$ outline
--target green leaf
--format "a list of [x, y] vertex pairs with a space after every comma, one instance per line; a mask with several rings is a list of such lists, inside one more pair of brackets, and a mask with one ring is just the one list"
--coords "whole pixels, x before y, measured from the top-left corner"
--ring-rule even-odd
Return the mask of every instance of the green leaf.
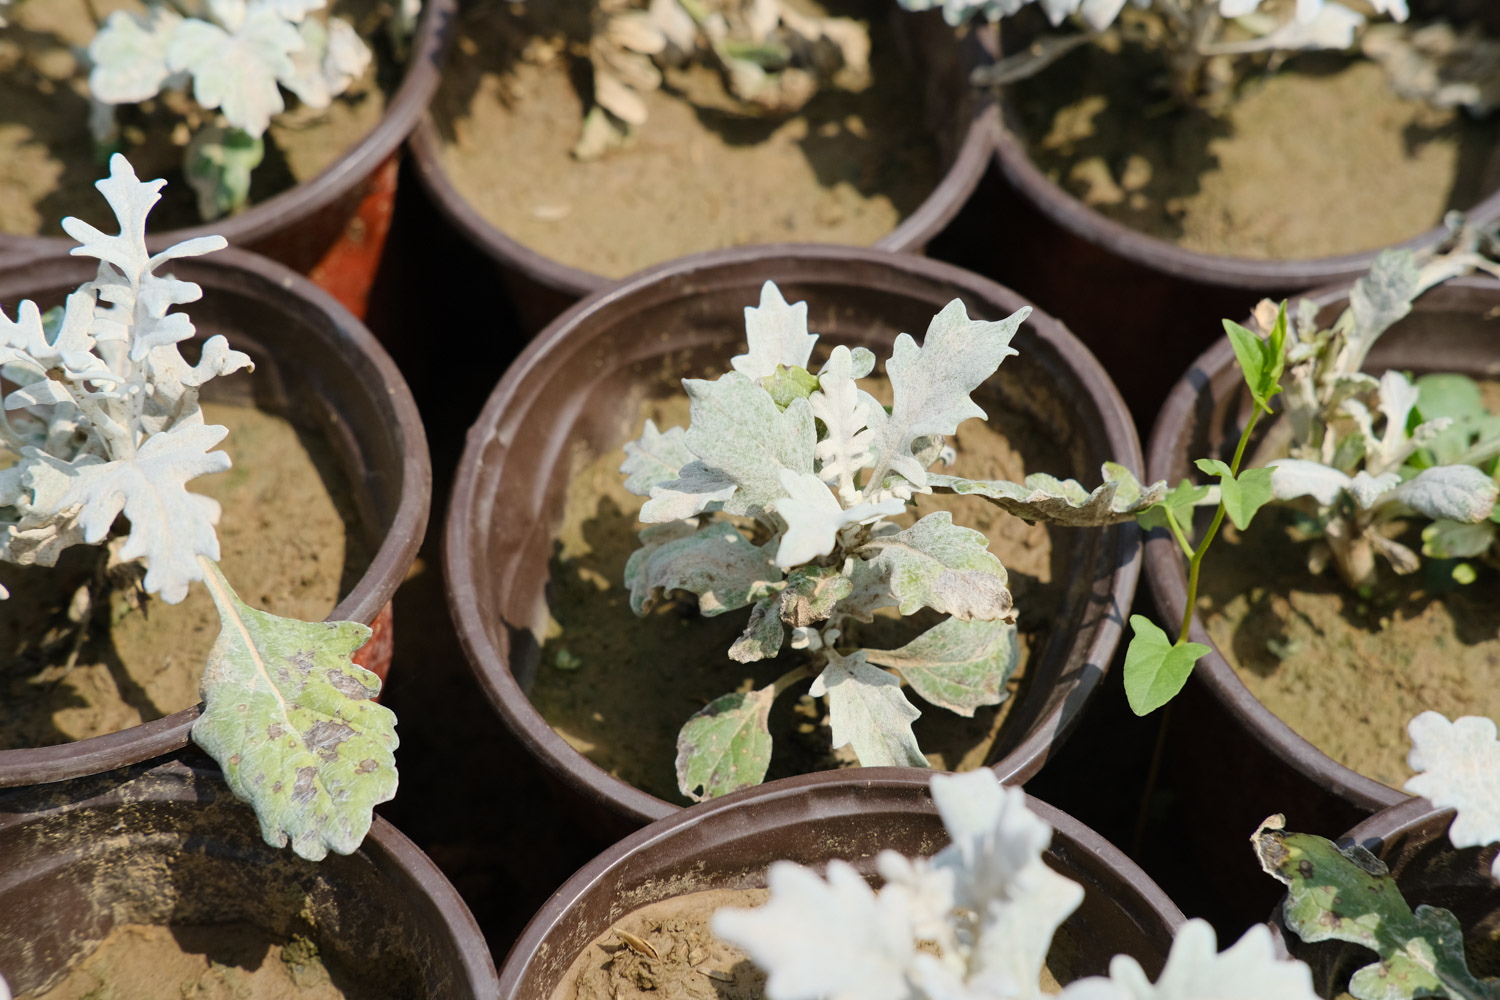
[[1019, 650], [1016, 625], [1000, 621], [964, 621], [951, 617], [896, 650], [864, 650], [870, 662], [897, 669], [917, 694], [930, 703], [970, 718], [978, 707], [999, 704], [1006, 696], [1003, 685], [1018, 664]]
[[819, 379], [804, 368], [778, 364], [775, 374], [759, 379], [760, 384], [771, 396], [773, 400], [780, 409], [785, 410], [795, 399], [807, 399], [819, 386]]
[[1199, 459], [1194, 463], [1201, 471], [1220, 478], [1220, 495], [1226, 511], [1237, 528], [1243, 531], [1248, 527], [1255, 513], [1273, 498], [1272, 476], [1273, 470], [1269, 468], [1245, 469], [1236, 479], [1227, 463], [1214, 459]]
[[1463, 950], [1463, 931], [1451, 911], [1421, 904], [1413, 913], [1384, 864], [1359, 845], [1343, 851], [1323, 837], [1282, 831], [1283, 817], [1271, 817], [1251, 838], [1263, 869], [1290, 887], [1282, 910], [1288, 927], [1309, 944], [1333, 939], [1362, 945], [1377, 953], [1380, 960], [1353, 973], [1348, 990], [1358, 1000], [1410, 1000], [1417, 997], [1446, 996], [1470, 1000], [1495, 1000], [1500, 994], [1496, 982], [1479, 980], [1468, 970]]
[[827, 697], [833, 749], [850, 745], [862, 766], [928, 766], [910, 726], [922, 714], [904, 697], [897, 676], [868, 663], [864, 651], [857, 651], [847, 658], [830, 650], [827, 665], [808, 690], [813, 697]]
[[768, 767], [772, 749], [772, 739], [768, 727], [768, 714], [775, 695], [774, 685], [747, 693], [732, 693], [716, 699], [691, 717], [678, 734], [676, 766], [679, 788], [683, 795], [696, 802], [762, 783]]
[[872, 562], [876, 571], [889, 573], [890, 593], [896, 598], [902, 616], [912, 614], [924, 606], [963, 619], [1014, 619], [1013, 603], [1003, 565], [988, 549], [988, 539], [981, 532], [952, 524], [951, 513], [942, 511], [930, 514], [900, 532], [871, 539], [858, 553]]
[[248, 203], [252, 170], [262, 162], [264, 155], [264, 138], [238, 129], [226, 129], [216, 126], [206, 126], [194, 134], [185, 151], [185, 175], [196, 193], [200, 215], [206, 221], [240, 213]]
[[1145, 716], [1170, 701], [1182, 688], [1197, 661], [1210, 650], [1208, 646], [1193, 642], [1171, 643], [1164, 631], [1142, 615], [1131, 615], [1130, 622], [1134, 635], [1128, 647], [1124, 667], [1123, 681], [1130, 706], [1137, 716]]
[[807, 627], [830, 617], [838, 601], [851, 595], [853, 587], [852, 581], [836, 567], [805, 565], [792, 570], [786, 578], [786, 586], [781, 594], [780, 619], [793, 627]]
[[350, 656], [368, 640], [372, 630], [356, 622], [300, 622], [252, 609], [239, 600], [215, 564], [203, 558], [206, 583], [220, 615], [221, 631], [209, 655], [202, 681], [203, 712], [192, 728], [193, 740], [218, 761], [233, 792], [254, 806], [265, 842], [279, 848], [289, 842], [298, 855], [316, 862], [330, 850], [347, 855], [359, 847], [370, 827], [374, 805], [391, 799], [397, 790], [395, 713], [371, 700], [380, 692], [379, 678], [353, 663]]
[[1167, 514], [1169, 510], [1179, 527], [1186, 533], [1192, 528], [1192, 509], [1208, 495], [1209, 487], [1205, 485], [1194, 485], [1184, 478], [1178, 486], [1168, 491], [1161, 501], [1145, 509], [1138, 515], [1137, 520], [1143, 529], [1168, 528]]
[[1247, 385], [1258, 406], [1266, 412], [1270, 412], [1269, 399], [1281, 391], [1279, 381], [1284, 367], [1287, 326], [1286, 302], [1282, 301], [1275, 322], [1266, 340], [1239, 324], [1226, 319], [1223, 324], [1243, 373]]
[[1495, 524], [1490, 521], [1469, 523], [1440, 519], [1426, 526], [1422, 531], [1423, 555], [1440, 559], [1467, 558], [1482, 555], [1494, 544], [1496, 537]]

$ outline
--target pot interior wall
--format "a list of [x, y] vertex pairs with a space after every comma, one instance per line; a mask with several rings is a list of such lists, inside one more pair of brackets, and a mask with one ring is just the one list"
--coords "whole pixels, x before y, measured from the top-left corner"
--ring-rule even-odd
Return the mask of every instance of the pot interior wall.
[[[1456, 849], [1448, 840], [1447, 831], [1454, 814], [1452, 810], [1434, 811], [1426, 802], [1415, 802], [1395, 808], [1408, 815], [1417, 806], [1425, 815], [1378, 835], [1361, 836], [1356, 840], [1387, 864], [1406, 901], [1413, 909], [1424, 904], [1452, 910], [1464, 929], [1466, 956], [1470, 970], [1483, 978], [1500, 975], [1500, 950], [1495, 945], [1500, 938], [1500, 902], [1490, 868], [1498, 847]], [[1350, 943], [1331, 941], [1308, 945], [1283, 926], [1279, 928], [1291, 955], [1310, 964], [1315, 988], [1321, 996], [1334, 997], [1347, 988], [1350, 975], [1377, 959], [1371, 950]], [[1358, 829], [1380, 827], [1382, 819], [1378, 815]]]
[[[875, 856], [886, 848], [910, 857], [931, 856], [950, 842], [922, 781], [907, 781], [902, 785], [821, 782], [816, 796], [787, 794], [676, 826], [625, 854], [564, 903], [566, 911], [544, 910], [537, 920], [553, 918], [544, 937], [536, 941], [530, 928], [518, 946], [537, 944], [527, 957], [513, 953], [501, 980], [504, 985], [525, 984], [506, 996], [549, 997], [582, 950], [627, 914], [653, 902], [701, 890], [764, 888], [768, 866], [776, 860], [790, 860], [822, 872], [834, 857], [854, 865], [866, 878], [876, 883]], [[1069, 965], [1078, 976], [1106, 975], [1110, 958], [1117, 953], [1133, 955], [1154, 979], [1165, 960], [1175, 928], [1130, 881], [1063, 829], [1057, 829], [1046, 857], [1050, 867], [1085, 886], [1085, 900], [1064, 926], [1081, 951]], [[1028, 805], [1055, 826], [1076, 822], [1031, 799]]]
[[[786, 265], [745, 274], [690, 275], [643, 288], [625, 307], [592, 310], [566, 340], [558, 340], [528, 368], [484, 457], [473, 515], [479, 541], [474, 550], [479, 607], [499, 610], [483, 623], [496, 650], [509, 650], [509, 668], [525, 689], [539, 661], [535, 636], [543, 634], [547, 620], [545, 581], [576, 449], [583, 448], [590, 458], [619, 447], [634, 436], [639, 406], [648, 393], [678, 397], [681, 376], [714, 376], [727, 369], [730, 357], [744, 350], [744, 308], [759, 301], [759, 285], [767, 276], [778, 280], [787, 302], [809, 301], [809, 329], [822, 334], [814, 364], [835, 343], [868, 345], [877, 353], [879, 375], [897, 332], [908, 331], [920, 338], [934, 314], [963, 289], [898, 274], [837, 281]], [[1028, 469], [1091, 482], [1110, 449], [1089, 393], [1052, 343], [1037, 334], [1028, 322], [1014, 338], [1018, 351], [974, 396], [988, 414], [1006, 410], [1029, 418], [1047, 445], [1027, 457]], [[1073, 618], [1054, 621], [1048, 643], [1031, 662], [1032, 687], [1047, 694], [1023, 700], [1002, 733], [990, 760], [1001, 758], [1068, 693], [1057, 684], [1066, 670], [1070, 682], [1082, 668], [1090, 640], [1103, 615], [1098, 601], [1110, 598], [1118, 533], [1052, 529], [1053, 579], [1066, 582], [1065, 604]], [[993, 320], [1009, 313], [1004, 306], [964, 294], [971, 315]]]
[[0, 969], [17, 995], [47, 990], [90, 953], [114, 926], [128, 923], [199, 925], [246, 921], [280, 937], [302, 932], [314, 940], [322, 954], [364, 979], [383, 996], [420, 998], [471, 996], [459, 980], [464, 960], [426, 891], [372, 836], [354, 856], [331, 855], [315, 865], [262, 842], [254, 814], [228, 791], [215, 772], [174, 764], [152, 770], [136, 767], [67, 783], [11, 792], [0, 798], [0, 906], [6, 932], [0, 936]]

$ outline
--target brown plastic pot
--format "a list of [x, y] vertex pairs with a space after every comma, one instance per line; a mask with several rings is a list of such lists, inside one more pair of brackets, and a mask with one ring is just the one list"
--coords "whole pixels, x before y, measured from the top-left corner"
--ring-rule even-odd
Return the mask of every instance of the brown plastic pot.
[[[899, 331], [924, 331], [933, 315], [957, 296], [974, 316], [999, 320], [1027, 302], [1003, 287], [958, 269], [911, 255], [818, 245], [771, 245], [692, 255], [646, 271], [573, 307], [533, 340], [499, 383], [469, 434], [451, 499], [444, 541], [444, 562], [450, 601], [460, 640], [484, 690], [519, 740], [580, 796], [633, 825], [660, 819], [680, 808], [610, 776], [561, 739], [525, 695], [540, 659], [534, 636], [547, 616], [545, 589], [556, 524], [560, 521], [573, 447], [582, 442], [598, 455], [623, 444], [622, 416], [635, 416], [638, 371], [655, 372], [670, 354], [684, 373], [721, 368], [744, 344], [743, 307], [757, 303], [762, 282], [776, 280], [788, 302], [808, 301], [810, 329], [821, 333], [820, 344], [867, 345], [883, 360]], [[1020, 783], [1036, 772], [1077, 722], [1113, 655], [1137, 582], [1139, 535], [1133, 523], [1101, 530], [1054, 532], [1056, 579], [1069, 581], [1062, 612], [1028, 667], [1030, 680], [988, 761], [1006, 782]], [[1061, 324], [1037, 310], [1018, 333], [1013, 345], [1021, 352], [974, 394], [981, 406], [1029, 414], [1057, 446], [1048, 471], [1093, 482], [1106, 458], [1139, 468], [1135, 427], [1105, 372]]]
[[[410, 567], [425, 531], [431, 497], [431, 472], [423, 427], [413, 399], [399, 371], [365, 327], [324, 292], [288, 268], [253, 254], [228, 249], [206, 257], [173, 261], [172, 274], [203, 286], [203, 298], [184, 310], [194, 321], [199, 341], [219, 333], [256, 362], [256, 372], [208, 382], [204, 398], [250, 401], [321, 431], [331, 445], [350, 486], [373, 557], [366, 571], [330, 614], [328, 620], [353, 620], [375, 625]], [[50, 747], [0, 750], [0, 788], [79, 777], [143, 761], [186, 746], [199, 706], [117, 732]], [[0, 305], [12, 316], [19, 300], [30, 297], [44, 310], [96, 275], [98, 263], [90, 258], [37, 259], [0, 273]], [[381, 675], [389, 666], [390, 614], [386, 611], [383, 664], [381, 636], [373, 637], [360, 662]]]
[[[1194, 671], [1172, 724], [1186, 746], [1176, 761], [1187, 788], [1196, 789], [1193, 816], [1201, 849], [1226, 852], [1226, 862], [1207, 866], [1218, 872], [1232, 872], [1249, 911], [1263, 913], [1274, 897], [1275, 884], [1260, 880], [1252, 858], [1238, 850], [1242, 840], [1265, 816], [1279, 811], [1295, 818], [1299, 829], [1341, 829], [1365, 815], [1409, 799], [1405, 793], [1344, 767], [1306, 741], [1249, 692], [1195, 617], [1190, 638], [1211, 647]], [[1366, 371], [1456, 372], [1492, 378], [1500, 367], [1491, 312], [1500, 302], [1500, 281], [1467, 277], [1432, 289], [1416, 301], [1413, 312], [1379, 339], [1366, 362]], [[1164, 405], [1148, 444], [1148, 478], [1176, 482], [1191, 475], [1194, 458], [1218, 456], [1227, 460], [1252, 407], [1229, 342], [1222, 338], [1180, 379]], [[1186, 603], [1186, 566], [1178, 545], [1163, 532], [1153, 532], [1146, 545], [1145, 561], [1150, 590], [1163, 621], [1180, 622]], [[1321, 306], [1320, 321], [1328, 325], [1347, 305], [1348, 286], [1308, 293]]]
[[[1500, 891], [1490, 871], [1498, 846], [1457, 849], [1448, 840], [1448, 829], [1456, 813], [1451, 809], [1439, 809], [1426, 799], [1410, 799], [1365, 819], [1338, 839], [1339, 846], [1362, 845], [1387, 865], [1406, 902], [1413, 908], [1423, 903], [1452, 910], [1462, 926], [1473, 970], [1476, 952], [1488, 947], [1500, 929]], [[1335, 997], [1345, 990], [1352, 972], [1377, 960], [1373, 951], [1351, 943], [1332, 941], [1307, 944], [1285, 926], [1279, 903], [1270, 923], [1287, 953], [1311, 966], [1315, 990], [1323, 997]], [[1292, 816], [1291, 828], [1306, 829]]]
[[68, 782], [0, 793], [0, 913], [5, 914], [0, 943], [0, 970], [17, 996], [47, 991], [90, 954], [117, 924], [203, 925], [245, 921], [275, 935], [308, 934], [324, 956], [355, 973], [384, 995], [440, 1000], [491, 1000], [498, 978], [487, 945], [462, 899], [428, 858], [391, 825], [377, 816], [359, 851], [313, 863], [264, 844], [253, 812], [231, 794], [211, 761], [195, 753]]
[[[501, 969], [501, 1000], [543, 1000], [550, 997], [583, 948], [631, 911], [660, 900], [701, 890], [764, 888], [769, 865], [786, 859], [823, 872], [830, 859], [851, 862], [866, 878], [874, 878], [874, 857], [886, 848], [910, 857], [933, 855], [949, 841], [929, 793], [930, 774], [903, 768], [871, 768], [853, 772], [828, 772], [785, 779], [702, 804], [643, 828], [591, 861], [550, 898], [515, 943]], [[1185, 920], [1181, 912], [1131, 860], [1083, 824], [1033, 797], [1027, 806], [1055, 829], [1046, 857], [1049, 866], [1085, 887], [1084, 901], [1064, 925], [1080, 946], [1076, 971], [1079, 976], [1104, 975], [1113, 954], [1131, 954], [1154, 979], [1164, 964], [1175, 932]]]
[[[223, 235], [232, 246], [261, 253], [315, 279], [361, 319], [384, 244], [394, 192], [396, 161], [401, 147], [436, 91], [444, 45], [456, 12], [457, 0], [425, 0], [401, 83], [390, 99], [380, 120], [367, 134], [317, 175], [234, 216], [196, 226], [148, 234], [147, 243], [153, 253], [181, 241], [207, 235]], [[0, 257], [13, 252], [45, 257], [65, 255], [75, 243], [63, 236], [28, 236], [0, 233]]]
[[[913, 77], [925, 85], [925, 103], [946, 173], [922, 205], [874, 245], [879, 248], [900, 252], [920, 252], [962, 208], [984, 174], [991, 156], [998, 119], [993, 102], [967, 84], [970, 71], [990, 58], [973, 34], [960, 43], [937, 12], [915, 13], [892, 11], [902, 22], [901, 34], [914, 64]], [[418, 177], [433, 203], [450, 224], [497, 266], [529, 331], [538, 330], [572, 303], [613, 283], [613, 279], [564, 264], [527, 247], [484, 219], [457, 190], [443, 164], [443, 141], [429, 111], [413, 131], [410, 144]]]

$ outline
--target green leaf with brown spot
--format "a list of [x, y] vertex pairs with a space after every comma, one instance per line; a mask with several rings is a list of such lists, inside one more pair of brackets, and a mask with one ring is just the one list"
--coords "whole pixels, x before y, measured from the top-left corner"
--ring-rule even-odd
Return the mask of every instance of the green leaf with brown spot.
[[1263, 869], [1290, 887], [1282, 910], [1288, 927], [1308, 943], [1333, 940], [1355, 943], [1375, 951], [1381, 959], [1354, 972], [1347, 989], [1358, 1000], [1411, 1000], [1418, 997], [1452, 997], [1458, 1000], [1498, 1000], [1500, 983], [1478, 979], [1468, 970], [1463, 949], [1463, 930], [1449, 910], [1420, 904], [1413, 912], [1384, 864], [1359, 845], [1343, 850], [1327, 839], [1315, 835], [1284, 832], [1282, 816], [1269, 818], [1251, 838]]
[[221, 630], [206, 664], [201, 689], [205, 708], [191, 731], [195, 742], [218, 761], [233, 792], [254, 807], [266, 842], [279, 848], [289, 843], [298, 855], [316, 862], [330, 850], [347, 855], [359, 847], [371, 825], [373, 806], [392, 798], [397, 790], [395, 713], [371, 700], [380, 692], [379, 678], [353, 663], [350, 656], [368, 640], [372, 630], [356, 622], [304, 622], [277, 616], [245, 606], [213, 563], [203, 558], [205, 579], [220, 616]]
[[776, 693], [774, 685], [756, 691], [731, 693], [715, 699], [689, 719], [679, 733], [676, 766], [680, 792], [691, 799], [701, 801], [762, 783], [768, 767], [772, 748], [772, 739], [768, 727], [768, 714]]

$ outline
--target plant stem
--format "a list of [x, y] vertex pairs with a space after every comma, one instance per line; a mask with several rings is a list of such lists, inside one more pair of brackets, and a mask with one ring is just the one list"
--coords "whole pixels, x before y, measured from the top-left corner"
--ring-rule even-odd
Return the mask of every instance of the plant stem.
[[[1187, 642], [1195, 609], [1200, 567], [1207, 550], [1225, 518], [1226, 508], [1221, 492], [1221, 498], [1210, 527], [1190, 556], [1187, 600], [1177, 644]], [[1253, 409], [1237, 445], [1230, 468], [1232, 476], [1237, 477], [1245, 450], [1261, 411], [1258, 405]]]
[[794, 684], [813, 675], [808, 665], [802, 665], [784, 674], [771, 685], [773, 693], [773, 700], [778, 697], [788, 688]]

